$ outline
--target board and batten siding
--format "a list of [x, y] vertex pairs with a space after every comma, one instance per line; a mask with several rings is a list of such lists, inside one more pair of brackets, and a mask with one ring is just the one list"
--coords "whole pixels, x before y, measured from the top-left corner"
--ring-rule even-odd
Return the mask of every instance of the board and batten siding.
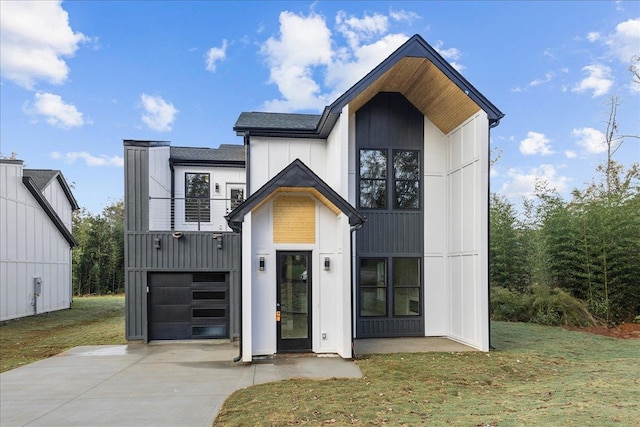
[[[168, 158], [162, 150], [167, 147], [136, 141], [125, 141], [124, 146], [125, 180], [125, 256], [126, 338], [130, 340], [148, 340], [148, 329], [147, 282], [149, 273], [163, 273], [228, 272], [230, 284], [229, 302], [231, 307], [230, 332], [232, 336], [237, 336], [240, 324], [239, 301], [240, 275], [240, 235], [233, 233], [222, 233], [222, 248], [218, 248], [218, 241], [211, 232], [184, 231], [181, 238], [174, 238], [171, 230], [163, 231], [153, 231], [149, 229], [149, 193], [152, 182], [155, 194], [162, 194], [167, 185], [164, 173], [159, 171], [156, 162], [166, 157], [165, 167], [169, 170]], [[150, 156], [154, 159], [153, 166], [150, 171]]]
[[[40, 313], [69, 308], [72, 297], [71, 264], [71, 250], [68, 242], [24, 185], [22, 180], [23, 166], [21, 161], [1, 160], [0, 165], [0, 222], [2, 220], [0, 238], [0, 320], [6, 320], [35, 314], [33, 304], [34, 277], [42, 277], [42, 294], [37, 299], [37, 312]], [[56, 203], [64, 194], [59, 184], [55, 180], [47, 188], [47, 198], [59, 207], [65, 207], [64, 202]], [[68, 218], [71, 214], [71, 207], [67, 200]], [[61, 211], [61, 217], [66, 224], [64, 215]]]
[[488, 142], [489, 132], [487, 114], [481, 111], [472, 117], [448, 135], [448, 179], [449, 195], [448, 208], [449, 234], [448, 238], [449, 312], [450, 337], [484, 351], [488, 351], [488, 228]]

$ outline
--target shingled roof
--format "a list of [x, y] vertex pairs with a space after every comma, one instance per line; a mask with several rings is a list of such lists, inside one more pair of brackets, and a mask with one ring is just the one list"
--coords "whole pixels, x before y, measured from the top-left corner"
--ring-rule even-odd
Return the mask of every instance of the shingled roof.
[[71, 205], [73, 210], [79, 209], [79, 206], [60, 170], [42, 169], [23, 169], [23, 176], [30, 178], [39, 190], [43, 192], [53, 179], [57, 179]]
[[222, 144], [217, 149], [202, 147], [170, 147], [170, 162], [173, 164], [212, 164], [227, 165], [244, 166], [245, 160], [245, 149], [244, 145]]

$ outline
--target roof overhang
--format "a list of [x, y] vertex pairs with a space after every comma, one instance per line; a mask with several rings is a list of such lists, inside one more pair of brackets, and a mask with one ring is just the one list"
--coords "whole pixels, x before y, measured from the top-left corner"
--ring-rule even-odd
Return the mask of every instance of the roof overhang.
[[366, 218], [319, 177], [300, 160], [296, 159], [248, 198], [225, 217], [230, 227], [238, 232], [246, 214], [259, 208], [280, 193], [306, 193], [311, 194], [335, 214], [343, 213], [348, 217], [350, 226], [358, 228], [364, 224]]
[[420, 36], [416, 34], [408, 40], [387, 58], [325, 109], [318, 119], [315, 129], [305, 129], [281, 127], [271, 128], [256, 125], [238, 126], [233, 128], [239, 134], [249, 134], [253, 136], [327, 138], [337, 121], [343, 108], [349, 104], [349, 112], [355, 112], [380, 92], [397, 92], [403, 95], [445, 134], [449, 133], [478, 111], [483, 110], [487, 115], [490, 127], [496, 127], [504, 114], [472, 85], [450, 64]]

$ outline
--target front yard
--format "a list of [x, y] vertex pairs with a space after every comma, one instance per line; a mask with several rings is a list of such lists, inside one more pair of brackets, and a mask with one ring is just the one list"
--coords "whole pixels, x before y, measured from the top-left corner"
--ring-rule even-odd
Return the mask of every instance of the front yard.
[[637, 425], [640, 411], [640, 339], [624, 340], [557, 328], [530, 324], [494, 322], [492, 326], [492, 343], [497, 349], [489, 353], [441, 353], [381, 355], [369, 356], [357, 361], [364, 375], [362, 379], [321, 381], [293, 380], [255, 386], [235, 392], [225, 403], [214, 425], [405, 425], [499, 426], [548, 425], [576, 426]]

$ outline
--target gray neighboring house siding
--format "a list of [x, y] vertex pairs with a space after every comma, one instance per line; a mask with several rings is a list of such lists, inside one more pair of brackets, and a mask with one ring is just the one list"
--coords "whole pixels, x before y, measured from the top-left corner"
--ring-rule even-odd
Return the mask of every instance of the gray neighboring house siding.
[[[173, 237], [173, 232], [182, 230], [149, 231], [149, 150], [153, 147], [169, 146], [166, 142], [124, 140], [125, 186], [125, 257], [126, 339], [131, 340], [143, 340], [147, 342], [151, 339], [149, 335], [151, 302], [148, 291], [151, 284], [149, 278], [172, 274], [175, 277], [183, 277], [185, 272], [193, 274], [222, 272], [228, 274], [228, 339], [234, 339], [239, 335], [240, 323], [239, 303], [240, 275], [240, 235], [232, 232], [222, 232], [223, 248], [219, 249], [217, 240], [212, 237], [212, 231], [182, 231], [182, 237], [178, 239]], [[156, 239], [160, 240], [160, 249], [155, 249]]]

